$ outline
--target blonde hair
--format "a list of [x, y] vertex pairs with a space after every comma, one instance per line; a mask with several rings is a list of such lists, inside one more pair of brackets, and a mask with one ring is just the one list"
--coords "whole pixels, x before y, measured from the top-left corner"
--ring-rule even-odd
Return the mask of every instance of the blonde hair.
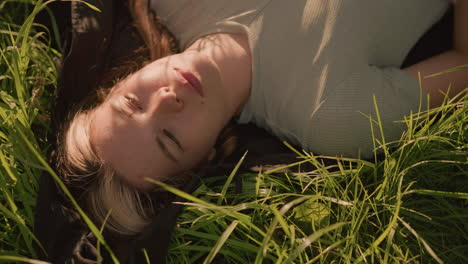
[[[94, 151], [90, 139], [90, 128], [94, 110], [79, 110], [70, 123], [63, 137], [63, 144], [59, 144], [61, 151], [58, 156], [58, 168], [67, 185], [81, 188], [81, 198], [91, 217], [100, 225], [105, 225], [106, 229], [114, 233], [122, 235], [134, 235], [140, 232], [151, 223], [152, 219], [158, 212], [157, 207], [153, 202], [148, 192], [140, 191], [136, 188], [129, 185], [119, 176], [113, 168], [105, 164]], [[230, 124], [222, 130], [215, 145], [218, 162], [233, 152], [237, 139], [233, 134], [234, 125]], [[184, 183], [188, 178], [189, 174], [178, 176], [171, 184]]]
[[[101, 88], [96, 90], [95, 94], [85, 99], [69, 119], [68, 126], [64, 127], [62, 135], [58, 143], [57, 168], [65, 183], [70, 187], [75, 188], [80, 195], [79, 199], [85, 206], [90, 217], [100, 225], [104, 225], [107, 230], [122, 235], [134, 235], [142, 231], [151, 221], [158, 212], [158, 207], [147, 192], [142, 192], [124, 182], [114, 169], [103, 162], [94, 150], [90, 140], [90, 129], [94, 109], [103, 102], [113, 88]], [[129, 0], [129, 7], [135, 23], [146, 45], [146, 49], [135, 49], [135, 58], [131, 58], [128, 63], [119, 62], [117, 67], [109, 69], [103, 76], [100, 83], [115, 87], [116, 82], [151, 61], [173, 54], [177, 52], [177, 41], [167, 29], [157, 21], [155, 14], [149, 10], [147, 0]], [[218, 156], [227, 156], [233, 151], [236, 140], [231, 135], [232, 126], [227, 126], [220, 134], [216, 147], [220, 147], [217, 152]], [[182, 175], [177, 181], [182, 182], [188, 178]]]
[[60, 161], [62, 169], [62, 174], [66, 182], [70, 185], [82, 185], [86, 188], [83, 193], [85, 205], [93, 219], [97, 221], [99, 224], [103, 224], [106, 218], [106, 228], [113, 232], [124, 235], [132, 235], [137, 233], [150, 223], [150, 219], [155, 213], [150, 199], [143, 193], [125, 183], [116, 174], [114, 169], [104, 164], [95, 152], [91, 144], [89, 130], [92, 119], [92, 114], [93, 110], [79, 111], [73, 118], [64, 136], [63, 149], [63, 154]]
[[[70, 187], [79, 189], [80, 198], [92, 219], [100, 225], [105, 224], [106, 229], [115, 233], [123, 235], [133, 235], [139, 232], [151, 222], [151, 218], [156, 214], [156, 210], [148, 194], [140, 191], [121, 180], [114, 169], [109, 166], [105, 165], [94, 150], [90, 141], [90, 129], [94, 108], [88, 109], [90, 104], [95, 107], [102, 103], [113, 88], [99, 88], [94, 95], [84, 99], [69, 118], [68, 125], [64, 127], [62, 135], [58, 143], [57, 168], [65, 183]], [[106, 86], [114, 87], [117, 82], [133, 72], [141, 68], [147, 63], [178, 52], [178, 47], [176, 39], [158, 20], [156, 16], [149, 8], [148, 0], [128, 0], [128, 7], [133, 18], [135, 27], [139, 32], [145, 44], [144, 48], [137, 48], [134, 52], [134, 57], [115, 63], [116, 67], [110, 67], [102, 76], [100, 83]]]

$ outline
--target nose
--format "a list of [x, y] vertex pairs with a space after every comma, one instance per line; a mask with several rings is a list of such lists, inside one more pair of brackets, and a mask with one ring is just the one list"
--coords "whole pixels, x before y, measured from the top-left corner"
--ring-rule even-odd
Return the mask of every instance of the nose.
[[174, 112], [178, 112], [182, 110], [184, 106], [184, 102], [177, 95], [174, 91], [168, 87], [164, 87], [159, 89], [159, 91], [155, 93], [155, 107], [154, 111], [161, 112], [171, 113]]

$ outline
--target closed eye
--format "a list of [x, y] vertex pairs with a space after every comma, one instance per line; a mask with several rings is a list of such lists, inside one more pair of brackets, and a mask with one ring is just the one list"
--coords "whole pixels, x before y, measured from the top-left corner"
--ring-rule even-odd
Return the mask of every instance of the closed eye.
[[143, 109], [138, 101], [138, 99], [132, 95], [128, 95], [124, 96], [126, 103], [129, 107], [130, 107], [134, 109], [141, 110]]
[[159, 147], [165, 155], [165, 156], [171, 160], [176, 163], [180, 163], [179, 162], [175, 157], [168, 149], [161, 139], [158, 137], [156, 137], [156, 141]]
[[165, 136], [166, 136], [176, 144], [180, 150], [184, 151], [184, 150], [181, 145], [177, 138], [170, 132], [165, 129], [162, 130]]

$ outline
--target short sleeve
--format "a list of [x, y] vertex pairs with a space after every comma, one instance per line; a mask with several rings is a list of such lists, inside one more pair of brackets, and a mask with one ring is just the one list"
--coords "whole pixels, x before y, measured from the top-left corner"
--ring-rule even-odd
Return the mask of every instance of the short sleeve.
[[[382, 68], [367, 65], [349, 75], [341, 82], [326, 96], [318, 109], [311, 115], [307, 130], [306, 141], [308, 150], [327, 155], [341, 155], [351, 157], [359, 157], [367, 158], [372, 157], [374, 148], [371, 130], [371, 123], [369, 117], [377, 121], [376, 108], [374, 102], [374, 96], [382, 123], [385, 141], [389, 142], [399, 139], [406, 126], [401, 120], [412, 112], [418, 111], [420, 104], [420, 90], [417, 80], [404, 71], [393, 67]], [[380, 141], [381, 138], [378, 126], [374, 124], [374, 133]]]

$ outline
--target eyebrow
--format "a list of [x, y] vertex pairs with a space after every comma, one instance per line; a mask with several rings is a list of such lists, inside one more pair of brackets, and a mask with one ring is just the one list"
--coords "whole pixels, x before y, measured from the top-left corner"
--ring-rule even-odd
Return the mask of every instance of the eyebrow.
[[176, 163], [180, 163], [179, 162], [174, 156], [168, 149], [164, 143], [159, 136], [156, 136], [156, 141], [158, 145], [161, 149], [162, 151], [168, 158]]
[[177, 145], [180, 150], [184, 151], [184, 150], [181, 145], [179, 141], [177, 139], [172, 133], [165, 129], [162, 129], [162, 131], [164, 134], [165, 135]]

